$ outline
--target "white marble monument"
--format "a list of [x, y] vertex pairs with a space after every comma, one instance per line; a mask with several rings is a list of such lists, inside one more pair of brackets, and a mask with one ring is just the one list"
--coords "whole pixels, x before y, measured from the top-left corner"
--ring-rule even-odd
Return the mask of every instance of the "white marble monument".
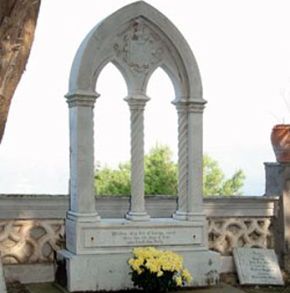
[[[69, 291], [119, 290], [132, 287], [127, 262], [134, 247], [141, 246], [156, 246], [162, 249], [170, 249], [183, 255], [185, 265], [191, 272], [193, 277], [192, 286], [202, 286], [215, 283], [218, 279], [220, 263], [218, 254], [208, 250], [206, 221], [203, 209], [202, 188], [202, 120], [205, 101], [202, 97], [202, 87], [197, 64], [189, 46], [175, 26], [162, 14], [144, 1], [138, 1], [119, 10], [95, 26], [83, 41], [78, 50], [73, 63], [70, 76], [69, 91], [66, 96], [69, 107], [70, 123], [70, 205], [66, 220], [66, 250], [59, 252], [59, 257], [64, 259], [66, 263], [68, 286]], [[130, 208], [124, 219], [101, 219], [95, 206], [94, 179], [93, 111], [95, 102], [100, 95], [94, 90], [99, 74], [108, 62], [112, 63], [120, 70], [127, 84], [128, 94], [125, 100], [129, 105], [131, 120], [131, 191]], [[146, 103], [150, 100], [146, 93], [146, 88], [151, 75], [159, 67], [163, 68], [172, 81], [175, 91], [175, 99], [173, 103], [178, 111], [178, 163], [179, 167], [178, 190], [178, 202], [176, 212], [169, 219], [150, 218], [145, 208], [144, 189], [144, 114]]]

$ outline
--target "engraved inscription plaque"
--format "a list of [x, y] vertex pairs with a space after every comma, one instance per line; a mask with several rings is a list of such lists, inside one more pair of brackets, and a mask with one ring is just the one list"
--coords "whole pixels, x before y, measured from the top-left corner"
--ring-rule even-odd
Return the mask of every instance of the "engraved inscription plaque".
[[138, 229], [134, 228], [120, 229], [113, 228], [91, 229], [85, 229], [85, 247], [90, 248], [97, 247], [120, 246], [139, 246], [162, 245], [188, 245], [201, 243], [202, 239], [202, 232], [200, 228], [192, 228], [190, 229], [186, 227], [177, 229], [171, 228], [144, 228], [139, 227]]
[[269, 249], [249, 248], [235, 248], [233, 252], [237, 271], [239, 279], [241, 284], [250, 284], [273, 285], [283, 285], [284, 283], [282, 276], [274, 250]]

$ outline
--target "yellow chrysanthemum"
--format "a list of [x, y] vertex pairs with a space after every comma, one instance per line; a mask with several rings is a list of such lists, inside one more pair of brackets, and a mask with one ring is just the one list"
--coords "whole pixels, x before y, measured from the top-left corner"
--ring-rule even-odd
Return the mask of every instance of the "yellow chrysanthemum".
[[138, 258], [139, 257], [145, 259], [153, 257], [158, 257], [161, 253], [162, 252], [153, 247], [146, 247], [144, 248], [141, 247], [133, 249], [133, 252], [134, 256]]
[[190, 273], [187, 269], [183, 269], [182, 274], [182, 278], [188, 283], [190, 283], [192, 281], [192, 277]]
[[[173, 272], [172, 277], [177, 287], [178, 286], [182, 286], [183, 282], [190, 283], [192, 278], [188, 270], [183, 267], [183, 257], [171, 251], [165, 250], [159, 250], [153, 247], [140, 247], [133, 249], [134, 258], [129, 259], [128, 263], [133, 271], [140, 275], [146, 270], [153, 274], [157, 278], [161, 278], [165, 272]], [[152, 277], [152, 281], [155, 279]]]
[[135, 271], [139, 274], [143, 272], [143, 269], [141, 267], [143, 264], [143, 260], [139, 259], [133, 259], [135, 258], [131, 259], [128, 262], [131, 267], [133, 271]]
[[182, 280], [181, 276], [177, 276], [175, 279], [175, 282], [177, 286], [182, 286]]
[[180, 271], [182, 268], [182, 261], [183, 261], [182, 257], [170, 251], [164, 251], [164, 252], [160, 258], [161, 259], [162, 267], [163, 270], [168, 271], [174, 272], [175, 271]]
[[160, 270], [160, 266], [158, 260], [154, 258], [151, 258], [147, 259], [147, 260], [145, 264], [145, 267], [149, 269], [151, 271], [149, 272], [156, 273]]

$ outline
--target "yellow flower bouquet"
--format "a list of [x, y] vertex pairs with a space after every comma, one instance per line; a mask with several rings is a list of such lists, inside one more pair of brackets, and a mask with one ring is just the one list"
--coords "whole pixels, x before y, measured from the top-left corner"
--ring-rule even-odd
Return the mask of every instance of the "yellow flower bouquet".
[[133, 257], [128, 262], [132, 271], [131, 273], [134, 286], [141, 288], [146, 292], [165, 292], [172, 290], [190, 283], [192, 278], [188, 270], [183, 267], [183, 257], [171, 251], [165, 250], [159, 250], [153, 247], [139, 247], [133, 249]]

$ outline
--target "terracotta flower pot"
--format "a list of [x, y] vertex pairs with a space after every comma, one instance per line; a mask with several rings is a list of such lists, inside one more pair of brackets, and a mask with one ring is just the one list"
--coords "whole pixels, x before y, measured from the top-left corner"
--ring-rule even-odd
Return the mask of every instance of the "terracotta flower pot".
[[281, 163], [290, 163], [290, 124], [278, 124], [273, 127], [271, 135], [271, 140], [273, 148], [276, 158], [277, 161]]

